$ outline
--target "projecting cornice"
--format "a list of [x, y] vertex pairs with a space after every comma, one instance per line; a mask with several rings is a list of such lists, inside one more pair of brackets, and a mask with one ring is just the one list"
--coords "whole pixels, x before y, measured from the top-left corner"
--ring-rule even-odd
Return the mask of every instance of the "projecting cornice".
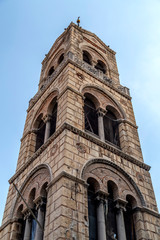
[[71, 125], [67, 123], [64, 123], [47, 141], [47, 142], [40, 147], [28, 160], [13, 176], [9, 179], [9, 183], [11, 184], [36, 158], [54, 141], [54, 139], [58, 137], [64, 130], [68, 130], [90, 141], [115, 154], [125, 159], [134, 164], [147, 171], [149, 171], [151, 167], [148, 165], [125, 153], [122, 151], [117, 147], [110, 144], [106, 142], [101, 141], [99, 138], [92, 135], [87, 132], [80, 130]]
[[102, 72], [98, 70], [92, 66], [81, 60], [76, 57], [72, 52], [68, 52], [67, 56], [65, 58], [62, 62], [56, 69], [51, 76], [49, 76], [40, 83], [44, 86], [35, 94], [35, 96], [30, 100], [29, 105], [27, 112], [29, 112], [42, 95], [43, 95], [48, 88], [55, 80], [65, 67], [70, 63], [79, 68], [85, 72], [98, 80], [104, 84], [120, 94], [121, 95], [130, 100], [131, 99], [130, 95], [129, 90], [128, 88], [114, 82], [114, 80], [110, 79]]

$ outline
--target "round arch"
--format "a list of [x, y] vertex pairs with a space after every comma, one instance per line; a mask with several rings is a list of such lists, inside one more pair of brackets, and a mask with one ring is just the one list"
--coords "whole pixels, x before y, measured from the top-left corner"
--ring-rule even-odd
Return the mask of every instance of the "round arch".
[[[32, 170], [30, 172], [27, 176], [23, 183], [19, 189], [20, 192], [22, 193], [25, 188], [30, 181], [30, 179], [34, 177], [38, 171], [45, 169], [47, 171], [48, 177], [48, 184], [53, 180], [53, 176], [52, 171], [49, 165], [47, 164], [41, 164], [37, 166]], [[18, 192], [15, 197], [15, 202], [14, 200], [13, 206], [11, 212], [11, 216], [10, 214], [11, 218], [12, 218], [15, 213], [16, 208], [19, 207], [19, 203], [22, 201], [18, 202], [18, 201], [20, 198]], [[34, 185], [33, 183], [33, 187], [34, 189]], [[36, 176], [35, 177], [36, 179]]]
[[126, 119], [126, 115], [122, 107], [116, 99], [114, 98], [113, 97], [107, 90], [105, 90], [101, 87], [97, 85], [90, 84], [86, 84], [82, 86], [81, 85], [80, 92], [82, 95], [86, 93], [85, 90], [85, 89], [89, 88], [97, 90], [103, 94], [104, 95], [111, 99], [113, 102], [117, 107], [120, 113], [121, 117], [121, 118]]
[[[47, 115], [47, 111], [45, 110], [44, 110], [44, 106], [46, 107], [45, 109], [49, 110], [48, 109], [48, 107], [50, 103], [51, 103], [53, 99], [57, 97], [58, 99], [59, 94], [59, 90], [58, 88], [54, 88], [47, 96], [44, 100], [42, 104], [40, 105], [38, 109], [35, 113], [31, 122], [30, 129], [30, 130], [34, 128], [35, 122], [37, 120], [38, 116], [40, 116], [42, 113], [43, 117], [46, 113]], [[48, 104], [47, 102], [48, 100]]]
[[[87, 171], [88, 168], [92, 166], [92, 168], [95, 164], [96, 168], [98, 163], [100, 167], [101, 166], [105, 165], [110, 167], [116, 171], [114, 172], [120, 173], [132, 187], [137, 195], [139, 199], [142, 206], [146, 206], [146, 204], [142, 194], [140, 190], [134, 180], [130, 177], [128, 173], [127, 173], [120, 167], [116, 164], [112, 162], [109, 160], [102, 158], [95, 158], [97, 159], [92, 159], [87, 162], [83, 167], [81, 171], [81, 178], [84, 179], [85, 179], [85, 175]], [[96, 170], [97, 172], [97, 169]], [[128, 193], [127, 194], [128, 196]]]

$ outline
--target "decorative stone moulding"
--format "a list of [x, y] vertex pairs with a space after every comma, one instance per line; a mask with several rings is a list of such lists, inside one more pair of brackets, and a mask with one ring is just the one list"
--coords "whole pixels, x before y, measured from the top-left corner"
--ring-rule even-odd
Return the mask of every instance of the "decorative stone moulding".
[[[105, 84], [109, 86], [116, 91], [120, 93], [124, 96], [129, 99], [131, 99], [129, 90], [128, 88], [114, 82], [114, 80], [108, 78], [102, 71], [98, 70], [94, 67], [81, 60], [71, 52], [69, 51], [67, 55], [68, 56], [65, 56], [63, 61], [59, 65], [52, 74], [52, 75], [45, 78], [41, 81], [41, 88], [29, 102], [29, 106], [28, 111], [30, 110], [47, 88], [55, 79], [62, 71], [63, 68], [70, 62], [83, 70], [99, 80]], [[81, 79], [83, 79], [83, 76], [81, 76]]]
[[[93, 136], [86, 132], [78, 129], [67, 123], [64, 123], [46, 142], [38, 149], [18, 171], [9, 179], [9, 183], [11, 184], [29, 165], [32, 162], [51, 144], [54, 140], [57, 137], [66, 129], [88, 140], [109, 151], [116, 154], [121, 157], [135, 164], [141, 168], [146, 169], [144, 170], [148, 171], [150, 170], [150, 166], [125, 153], [120, 150], [120, 149], [109, 144], [101, 141], [101, 140], [94, 136]], [[77, 143], [79, 144], [78, 148], [83, 149], [81, 143]]]

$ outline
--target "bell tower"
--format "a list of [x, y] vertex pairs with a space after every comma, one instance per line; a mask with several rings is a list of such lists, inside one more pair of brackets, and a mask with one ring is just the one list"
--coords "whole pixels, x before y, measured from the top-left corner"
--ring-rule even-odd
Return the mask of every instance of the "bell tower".
[[71, 239], [78, 240], [156, 240], [160, 239], [160, 216], [158, 211], [149, 171], [150, 167], [143, 160], [129, 89], [121, 85], [114, 51], [107, 46], [94, 34], [83, 29], [72, 22], [68, 27], [57, 39], [43, 61], [38, 90], [34, 97], [30, 100], [20, 148], [16, 171], [9, 181], [10, 185], [0, 232], [0, 240], [67, 240]]

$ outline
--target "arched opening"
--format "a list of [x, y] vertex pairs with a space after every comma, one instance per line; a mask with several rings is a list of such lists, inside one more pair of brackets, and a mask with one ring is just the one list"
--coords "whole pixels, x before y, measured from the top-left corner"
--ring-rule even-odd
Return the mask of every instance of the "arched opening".
[[90, 177], [87, 181], [88, 185], [89, 183], [88, 192], [88, 210], [89, 226], [89, 240], [96, 240], [97, 238], [97, 210], [96, 195], [96, 191], [99, 187], [99, 185], [95, 179], [91, 178]]
[[[36, 206], [34, 202], [36, 190], [37, 189], [33, 188], [30, 193], [29, 196], [29, 198], [28, 203], [33, 212], [36, 217], [37, 217], [37, 211]], [[37, 222], [33, 217], [33, 216], [30, 217], [31, 225], [31, 229], [30, 240], [34, 240], [35, 239], [35, 235], [36, 231]]]
[[55, 132], [56, 128], [57, 113], [57, 104], [55, 101], [54, 104], [52, 111], [51, 118], [51, 125], [50, 132], [50, 136]]
[[119, 130], [118, 126], [119, 124], [115, 115], [112, 111], [108, 110], [107, 111], [107, 112], [104, 117], [103, 120], [104, 124], [104, 128], [105, 140], [110, 142], [118, 146], [120, 146], [119, 135]]
[[86, 51], [83, 51], [83, 61], [91, 65], [92, 59], [91, 55]]
[[108, 204], [106, 212], [106, 230], [107, 238], [108, 240], [117, 239], [117, 230], [116, 221], [116, 217], [115, 202], [114, 204], [115, 197], [117, 194], [118, 189], [115, 183], [111, 181], [108, 181], [108, 194], [109, 192], [108, 199]]
[[58, 60], [58, 64], [60, 64], [64, 59], [64, 53], [62, 53], [59, 58]]
[[51, 76], [54, 71], [54, 66], [52, 66], [49, 71], [48, 74], [48, 76]]
[[106, 65], [100, 60], [98, 60], [96, 66], [95, 67], [96, 69], [102, 71], [105, 75], [106, 71]]
[[95, 104], [94, 103], [91, 99], [91, 98], [87, 97], [89, 96], [87, 94], [84, 101], [84, 108], [85, 124], [85, 130], [86, 130], [95, 134], [98, 135], [98, 116]]
[[46, 128], [44, 121], [42, 119], [39, 119], [37, 120], [38, 124], [38, 128], [36, 130], [36, 144], [35, 151], [36, 151], [43, 145], [44, 141], [45, 131], [45, 126]]
[[20, 240], [24, 238], [24, 234], [25, 224], [24, 215], [22, 213], [23, 209], [23, 205], [21, 204], [18, 209], [17, 211], [17, 215], [16, 215], [18, 219], [18, 223], [16, 224], [17, 226], [17, 231], [16, 236], [17, 234], [17, 239]]
[[133, 214], [133, 208], [136, 204], [136, 200], [131, 195], [127, 195], [126, 200], [127, 200], [126, 211], [124, 211], [124, 221], [125, 225], [126, 235], [127, 240], [136, 240], [136, 236], [134, 223]]

